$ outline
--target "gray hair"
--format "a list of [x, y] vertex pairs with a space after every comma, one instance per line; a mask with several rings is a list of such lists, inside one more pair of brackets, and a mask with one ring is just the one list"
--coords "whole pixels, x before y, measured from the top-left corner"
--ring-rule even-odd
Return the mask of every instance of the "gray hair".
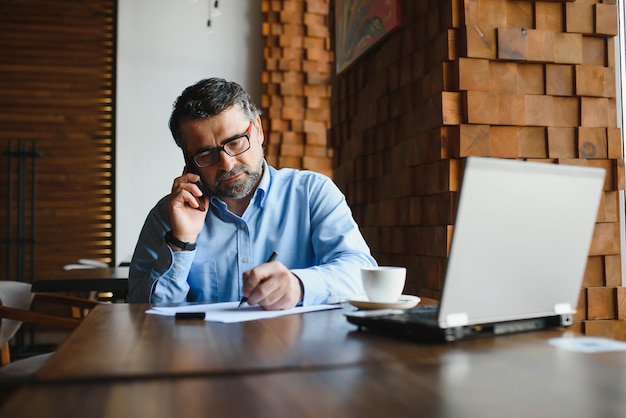
[[249, 95], [239, 84], [220, 78], [208, 78], [200, 81], [193, 85], [186, 88], [174, 103], [172, 113], [169, 120], [169, 127], [176, 144], [183, 149], [184, 141], [180, 128], [181, 122], [213, 117], [237, 104], [252, 121], [262, 113], [252, 101]]

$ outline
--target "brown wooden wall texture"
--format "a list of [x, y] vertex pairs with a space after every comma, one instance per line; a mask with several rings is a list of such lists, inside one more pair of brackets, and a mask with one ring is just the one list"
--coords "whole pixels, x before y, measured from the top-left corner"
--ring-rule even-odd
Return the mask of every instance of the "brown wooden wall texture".
[[403, 26], [335, 79], [332, 86], [330, 143], [334, 151], [333, 167], [336, 181], [343, 190], [379, 263], [408, 266], [407, 293], [439, 298], [451, 239], [462, 158], [474, 155], [544, 161], [548, 163], [598, 166], [607, 169], [607, 178], [579, 304], [575, 327], [590, 335], [603, 335], [626, 339], [626, 305], [621, 273], [618, 190], [624, 189], [624, 167], [620, 132], [616, 123], [615, 40], [617, 33], [617, 7], [614, 0], [534, 1], [490, 0], [405, 0], [401, 3]]
[[330, 85], [333, 61], [329, 33], [329, 0], [263, 0], [261, 4], [263, 16], [264, 58], [262, 107], [264, 115], [263, 120], [266, 137], [266, 158], [271, 165], [278, 167], [288, 167], [313, 170], [332, 176], [332, 152], [327, 145], [327, 131], [330, 125]]
[[[92, 258], [111, 263], [113, 255], [113, 188], [114, 122], [113, 115], [116, 0], [101, 0], [82, 2], [67, 0], [19, 0], [0, 2], [0, 149], [2, 156], [0, 176], [0, 278], [16, 279], [19, 234], [17, 226], [19, 189], [16, 182], [8, 186], [8, 167], [12, 165], [13, 181], [21, 176], [18, 162], [7, 155], [9, 144], [13, 140], [13, 151], [17, 150], [20, 139], [30, 150], [34, 142], [41, 155], [37, 160], [37, 177], [34, 185], [29, 179], [25, 188], [27, 204], [22, 214], [25, 220], [25, 271], [27, 280], [60, 270], [65, 264], [74, 263], [80, 258]], [[31, 233], [33, 225], [36, 239], [34, 272], [30, 270], [31, 250]], [[34, 217], [29, 196], [34, 186], [36, 190]], [[12, 221], [9, 226], [7, 212]]]

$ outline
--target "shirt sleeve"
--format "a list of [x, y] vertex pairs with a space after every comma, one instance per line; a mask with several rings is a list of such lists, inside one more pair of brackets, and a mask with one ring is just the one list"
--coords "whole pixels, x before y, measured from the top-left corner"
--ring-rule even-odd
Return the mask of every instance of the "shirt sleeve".
[[163, 198], [152, 210], [145, 221], [131, 261], [129, 277], [129, 291], [127, 297], [128, 302], [135, 303], [185, 302], [189, 291], [187, 278], [196, 251], [179, 251], [175, 252], [164, 242], [164, 235], [170, 228], [167, 213]]
[[330, 179], [323, 177], [323, 181], [317, 184], [310, 202], [311, 224], [311, 239], [318, 261], [317, 265], [307, 268], [291, 270], [301, 280], [304, 290], [303, 306], [325, 303], [336, 303], [364, 293], [362, 285], [360, 271], [362, 267], [376, 266], [376, 262], [372, 256], [347, 203], [343, 194]]

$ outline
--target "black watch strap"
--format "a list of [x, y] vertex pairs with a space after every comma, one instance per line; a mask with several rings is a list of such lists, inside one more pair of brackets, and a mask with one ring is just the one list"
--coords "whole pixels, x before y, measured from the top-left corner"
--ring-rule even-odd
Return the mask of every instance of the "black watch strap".
[[194, 243], [184, 242], [179, 240], [174, 237], [171, 230], [166, 233], [164, 238], [166, 242], [175, 246], [185, 251], [191, 251], [196, 249], [197, 245], [198, 244]]

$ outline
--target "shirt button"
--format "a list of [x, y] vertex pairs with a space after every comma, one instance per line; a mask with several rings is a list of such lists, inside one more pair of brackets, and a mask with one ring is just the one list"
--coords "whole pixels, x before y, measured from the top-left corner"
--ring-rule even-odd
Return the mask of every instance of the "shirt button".
[[243, 257], [242, 259], [242, 263], [247, 263], [248, 259], [247, 257]]
[[245, 225], [244, 224], [240, 224], [240, 227], [242, 230], [245, 229]]

